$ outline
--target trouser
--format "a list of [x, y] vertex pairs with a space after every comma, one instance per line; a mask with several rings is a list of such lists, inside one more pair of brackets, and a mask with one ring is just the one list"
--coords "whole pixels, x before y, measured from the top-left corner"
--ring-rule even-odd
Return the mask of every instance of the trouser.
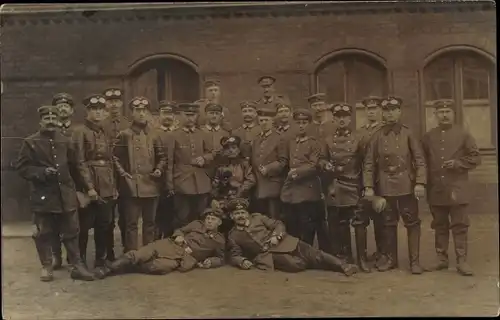
[[347, 206], [345, 207], [329, 207], [328, 210], [329, 235], [331, 240], [331, 253], [349, 262], [353, 261], [351, 239], [351, 231], [350, 226], [351, 220], [354, 216], [356, 206]]
[[412, 193], [408, 195], [396, 196], [383, 196], [387, 201], [386, 209], [382, 213], [384, 228], [384, 252], [388, 259], [388, 264], [397, 267], [398, 265], [398, 258], [397, 227], [400, 217], [402, 218], [404, 225], [407, 230], [410, 266], [417, 264], [419, 264], [420, 228], [421, 221], [418, 212], [418, 202]]
[[123, 199], [125, 214], [126, 235], [125, 238], [125, 252], [138, 249], [138, 228], [139, 218], [142, 217], [142, 245], [144, 246], [154, 241], [155, 227], [155, 217], [158, 204], [158, 197], [139, 198], [137, 197], [128, 197]]
[[256, 212], [266, 215], [272, 219], [279, 220], [283, 221], [284, 219], [282, 212], [282, 204], [279, 198], [275, 197], [276, 198], [259, 198], [255, 199], [255, 206]]
[[174, 216], [174, 198], [171, 196], [162, 195], [160, 196], [156, 214], [155, 224], [156, 224], [155, 240], [170, 237], [174, 230], [172, 225]]
[[[113, 203], [112, 212], [112, 216], [110, 225], [107, 234], [107, 244], [106, 255], [106, 259], [111, 261], [115, 259], [114, 244], [115, 244], [114, 239], [114, 231], [116, 223], [115, 222], [116, 217], [119, 206], [118, 203], [119, 200]], [[123, 245], [123, 239], [122, 237], [122, 247]], [[118, 217], [119, 215], [121, 213], [118, 213]]]
[[455, 252], [457, 260], [461, 259], [466, 260], [467, 256], [467, 243], [468, 229], [470, 225], [470, 221], [467, 213], [468, 205], [466, 204], [460, 204], [462, 205], [443, 206], [431, 205], [430, 208], [433, 218], [431, 225], [431, 228], [435, 230], [435, 249], [439, 259], [448, 260], [449, 233], [452, 233], [455, 246]]
[[[57, 223], [53, 226], [54, 230], [54, 236], [52, 242], [52, 253], [54, 257], [62, 261], [62, 234], [60, 228], [59, 223]], [[67, 255], [67, 261], [69, 265], [70, 261], [69, 263], [69, 258]]]
[[174, 229], [180, 228], [197, 219], [202, 215], [203, 211], [207, 208], [209, 199], [209, 194], [174, 194], [174, 206], [175, 210], [174, 223], [173, 222]]
[[330, 270], [342, 272], [345, 262], [334, 256], [315, 248], [303, 241], [299, 241], [296, 249], [290, 253], [272, 253], [274, 269], [289, 272], [297, 272], [309, 269], [317, 269]]
[[109, 229], [112, 221], [114, 201], [111, 197], [103, 199], [106, 202], [91, 202], [87, 207], [80, 210], [78, 214], [79, 216], [80, 229], [79, 240], [80, 252], [83, 262], [86, 263], [86, 258], [88, 239], [88, 233], [90, 229], [94, 228], [95, 256], [95, 266], [98, 267], [103, 266], [106, 256], [106, 251], [109, 246], [108, 244], [109, 238]]
[[35, 244], [40, 262], [43, 267], [50, 269], [52, 268], [52, 248], [53, 240], [56, 236], [58, 230], [61, 234], [62, 241], [66, 249], [69, 261], [70, 264], [74, 265], [81, 262], [78, 241], [79, 226], [78, 215], [76, 211], [72, 211], [70, 212], [58, 213], [34, 212], [34, 221], [36, 228], [36, 230], [32, 236]]
[[311, 245], [313, 245], [315, 235], [318, 230], [318, 217], [320, 214], [320, 203], [316, 201], [308, 201], [294, 204], [285, 204], [285, 223], [287, 232], [291, 235]]

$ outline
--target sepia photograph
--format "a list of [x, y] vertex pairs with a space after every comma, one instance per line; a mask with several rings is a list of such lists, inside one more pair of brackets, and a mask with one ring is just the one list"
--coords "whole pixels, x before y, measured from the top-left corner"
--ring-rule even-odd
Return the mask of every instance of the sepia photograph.
[[484, 0], [400, 1], [290, 1], [91, 3], [16, 3], [0, 5], [2, 297], [2, 319], [168, 319], [384, 317], [494, 317], [500, 314], [496, 2]]

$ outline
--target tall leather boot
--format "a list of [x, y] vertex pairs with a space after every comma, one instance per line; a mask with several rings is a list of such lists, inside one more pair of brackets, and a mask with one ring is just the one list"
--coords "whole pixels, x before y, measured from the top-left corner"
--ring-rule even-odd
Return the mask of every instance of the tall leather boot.
[[448, 269], [449, 265], [448, 255], [449, 239], [449, 231], [446, 227], [446, 229], [435, 229], [435, 248], [437, 256], [437, 264], [434, 269], [437, 270], [443, 270]]
[[108, 229], [101, 230], [95, 229], [94, 230], [95, 253], [94, 269], [95, 268], [104, 267], [105, 265], [107, 245], [108, 235]]
[[52, 244], [52, 266], [53, 270], [58, 270], [62, 268], [62, 255], [61, 240], [59, 234], [55, 234]]
[[51, 239], [48, 237], [34, 235], [33, 238], [35, 244], [39, 259], [41, 263], [42, 267], [40, 278], [41, 281], [48, 282], [53, 280], [52, 256]]
[[397, 232], [397, 226], [384, 226], [384, 247], [385, 257], [382, 262], [377, 264], [378, 271], [383, 272], [393, 269], [398, 268], [398, 255]]
[[356, 226], [355, 229], [356, 252], [357, 260], [357, 264], [360, 270], [367, 273], [372, 272], [367, 262], [367, 231], [366, 227], [362, 226]]
[[[373, 221], [374, 235], [376, 247], [376, 251], [372, 256], [370, 260], [377, 261], [380, 257], [384, 255], [384, 231], [383, 224], [380, 217], [377, 217], [373, 219]], [[374, 213], [377, 214], [379, 213]]]
[[95, 277], [99, 279], [102, 279], [110, 275], [118, 273], [124, 270], [128, 267], [132, 267], [133, 266], [133, 262], [129, 255], [125, 254], [120, 257], [112, 262], [106, 262], [106, 263], [105, 267], [99, 268], [97, 269], [95, 273]]
[[342, 224], [339, 228], [341, 250], [340, 254], [343, 259], [348, 263], [353, 263], [352, 246], [350, 224]]
[[322, 252], [321, 255], [322, 264], [326, 266], [329, 270], [331, 270], [344, 273], [346, 276], [350, 276], [358, 272], [358, 268], [355, 264], [350, 264], [341, 259], [340, 259], [333, 255], [329, 254], [325, 252]]
[[421, 228], [420, 225], [415, 225], [407, 228], [408, 246], [408, 251], [411, 273], [414, 274], [422, 274], [423, 270], [420, 265], [419, 259], [420, 241]]
[[107, 236], [107, 240], [106, 259], [109, 261], [113, 261], [117, 258], [115, 258], [114, 247], [114, 228], [115, 226], [114, 221], [113, 221], [108, 231]]
[[79, 249], [80, 255], [81, 260], [84, 265], [87, 265], [87, 261], [86, 257], [88, 241], [88, 230], [82, 230], [84, 231], [80, 231], [78, 238]]
[[472, 276], [473, 272], [472, 269], [467, 262], [467, 254], [468, 242], [467, 244], [468, 228], [457, 230], [452, 230], [455, 247], [455, 251], [457, 259], [457, 270], [461, 275], [466, 276]]
[[79, 251], [78, 238], [74, 236], [74, 238], [64, 240], [64, 245], [65, 245], [69, 261], [72, 266], [71, 274], [71, 278], [76, 280], [93, 281], [94, 277], [92, 273], [88, 271], [87, 267], [84, 265]]

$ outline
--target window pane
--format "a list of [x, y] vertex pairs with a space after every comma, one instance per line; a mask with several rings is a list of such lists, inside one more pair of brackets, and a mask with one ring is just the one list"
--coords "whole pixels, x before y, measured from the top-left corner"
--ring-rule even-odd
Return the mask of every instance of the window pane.
[[376, 62], [366, 57], [353, 57], [353, 63], [348, 66], [350, 66], [347, 72], [349, 79], [348, 84], [353, 87], [350, 91], [349, 101], [353, 103], [357, 102], [370, 95], [384, 96], [387, 92], [387, 81], [386, 72], [384, 68]]
[[437, 122], [436, 118], [434, 114], [434, 107], [432, 106], [426, 106], [425, 109], [425, 121], [426, 126], [425, 127], [426, 131], [428, 131], [436, 127], [437, 127]]
[[473, 106], [475, 105], [470, 105], [463, 108], [464, 122], [464, 127], [467, 128], [472, 135], [476, 140], [477, 143], [480, 148], [490, 148], [494, 147], [492, 141], [491, 112], [491, 108], [488, 104], [487, 106], [481, 105]]
[[469, 99], [473, 100], [480, 99], [489, 99], [490, 73], [489, 66], [479, 59], [472, 56], [464, 56], [462, 59], [462, 63], [463, 67], [462, 71], [463, 79], [463, 99]]
[[450, 57], [444, 56], [446, 57], [439, 58], [429, 64], [424, 70], [425, 101], [431, 101], [444, 98], [449, 99], [453, 99], [454, 90], [453, 77], [454, 60]]
[[318, 87], [317, 91], [320, 92], [325, 93], [329, 102], [346, 101], [345, 84], [345, 74], [343, 62], [341, 60], [337, 60], [333, 62], [326, 65], [317, 73], [318, 81]]

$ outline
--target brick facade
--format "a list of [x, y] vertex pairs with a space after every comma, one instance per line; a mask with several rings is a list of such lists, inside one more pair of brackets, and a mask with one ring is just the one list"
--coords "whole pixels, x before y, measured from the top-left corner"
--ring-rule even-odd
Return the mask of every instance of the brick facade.
[[[237, 123], [241, 121], [238, 114], [238, 104], [241, 100], [258, 98], [260, 92], [255, 80], [264, 73], [273, 75], [278, 79], [277, 86], [279, 91], [288, 94], [294, 105], [305, 105], [304, 97], [315, 91], [314, 73], [319, 62], [337, 53], [355, 51], [380, 57], [387, 69], [390, 92], [403, 97], [408, 107], [404, 111], [403, 120], [418, 132], [422, 131], [421, 74], [427, 60], [441, 50], [453, 47], [472, 50], [493, 61], [496, 57], [495, 10], [479, 5], [462, 9], [455, 2], [454, 7], [434, 8], [430, 4], [410, 7], [371, 7], [365, 10], [361, 6], [342, 11], [344, 4], [310, 5], [299, 10], [284, 10], [285, 6], [269, 6], [257, 13], [247, 12], [243, 9], [210, 9], [211, 17], [202, 12], [193, 16], [181, 13], [169, 17], [169, 9], [106, 12], [98, 10], [89, 18], [79, 12], [27, 14], [3, 14], [1, 39], [3, 92], [1, 113], [2, 129], [2, 169], [2, 177], [14, 182], [7, 188], [2, 182], [2, 197], [17, 194], [26, 186], [11, 173], [6, 171], [9, 162], [14, 159], [19, 139], [37, 130], [38, 117], [35, 111], [40, 104], [49, 102], [55, 92], [68, 91], [79, 101], [88, 93], [99, 92], [108, 85], [129, 85], [128, 75], [138, 62], [153, 56], [177, 57], [191, 63], [202, 79], [208, 77], [220, 78], [223, 86], [223, 102], [230, 108], [232, 120]], [[76, 117], [81, 120], [85, 111], [77, 106]]]

